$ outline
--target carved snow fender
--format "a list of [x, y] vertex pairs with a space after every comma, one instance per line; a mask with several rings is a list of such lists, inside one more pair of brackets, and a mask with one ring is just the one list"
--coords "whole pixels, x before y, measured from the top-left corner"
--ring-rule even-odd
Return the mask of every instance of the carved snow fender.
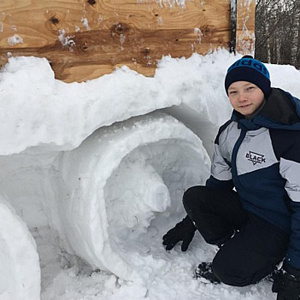
[[13, 208], [4, 200], [3, 196], [0, 196], [0, 218], [1, 222], [0, 239], [0, 300], [14, 300], [18, 299], [29, 300], [36, 300], [40, 299], [40, 285], [41, 281], [39, 261], [39, 257], [36, 248], [35, 242], [25, 224], [15, 212]]
[[151, 115], [135, 118], [97, 131], [74, 150], [64, 153], [60, 158], [59, 168], [62, 174], [61, 195], [54, 198], [58, 199], [57, 207], [61, 224], [58, 230], [77, 254], [92, 265], [101, 269], [109, 270], [121, 278], [133, 278], [138, 272], [137, 268], [129, 262], [131, 254], [142, 255], [130, 248], [130, 240], [137, 235], [146, 233], [150, 227], [155, 231], [155, 223], [159, 218], [182, 212], [181, 198], [184, 191], [190, 186], [203, 183], [209, 172], [209, 158], [199, 138], [181, 123], [172, 117], [161, 113], [156, 113]]

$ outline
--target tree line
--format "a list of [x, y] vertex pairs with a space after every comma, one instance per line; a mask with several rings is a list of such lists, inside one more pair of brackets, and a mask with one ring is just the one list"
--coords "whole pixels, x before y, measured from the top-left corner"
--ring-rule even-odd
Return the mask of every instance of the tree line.
[[298, 69], [300, 69], [300, 37], [299, 33], [300, 17], [300, 0], [257, 0], [256, 3], [255, 28], [255, 34], [256, 38], [255, 45], [255, 57], [267, 63], [280, 64], [289, 64], [294, 66]]

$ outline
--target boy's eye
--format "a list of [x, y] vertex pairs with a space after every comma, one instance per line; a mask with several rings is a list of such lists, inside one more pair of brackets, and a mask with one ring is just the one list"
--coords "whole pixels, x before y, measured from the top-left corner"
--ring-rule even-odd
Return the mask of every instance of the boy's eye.
[[251, 90], [255, 88], [254, 86], [251, 86], [247, 88], [247, 90]]
[[236, 94], [236, 91], [230, 91], [229, 94], [232, 95]]

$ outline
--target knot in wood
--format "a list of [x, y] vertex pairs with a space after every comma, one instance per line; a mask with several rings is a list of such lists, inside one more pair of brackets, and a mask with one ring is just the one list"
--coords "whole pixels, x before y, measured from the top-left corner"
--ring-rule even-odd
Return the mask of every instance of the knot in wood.
[[91, 5], [95, 5], [96, 3], [96, 1], [94, 0], [87, 0], [87, 3]]
[[87, 42], [85, 41], [80, 41], [79, 43], [79, 40], [76, 44], [80, 45], [77, 47], [79, 48], [81, 52], [87, 52], [89, 50], [89, 46]]
[[141, 51], [144, 56], [145, 54], [145, 57], [149, 56], [150, 52], [150, 49], [149, 48], [145, 48]]
[[89, 49], [87, 42], [83, 42], [80, 46], [81, 51], [85, 52], [88, 51], [88, 47]]
[[156, 18], [157, 16], [158, 18], [159, 14], [157, 9], [153, 9], [152, 13], [153, 13]]
[[130, 31], [130, 27], [127, 24], [123, 23], [117, 23], [119, 24], [114, 24], [111, 29], [112, 33], [113, 34], [117, 34], [119, 35], [127, 33]]
[[59, 21], [58, 18], [57, 18], [53, 16], [54, 17], [51, 17], [49, 21], [53, 24], [56, 25], [60, 22]]

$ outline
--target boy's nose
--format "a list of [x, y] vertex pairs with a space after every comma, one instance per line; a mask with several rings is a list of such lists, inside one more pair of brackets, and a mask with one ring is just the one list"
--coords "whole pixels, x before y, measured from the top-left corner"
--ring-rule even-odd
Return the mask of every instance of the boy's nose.
[[239, 102], [243, 102], [247, 100], [247, 98], [245, 94], [244, 93], [240, 93], [238, 98]]

